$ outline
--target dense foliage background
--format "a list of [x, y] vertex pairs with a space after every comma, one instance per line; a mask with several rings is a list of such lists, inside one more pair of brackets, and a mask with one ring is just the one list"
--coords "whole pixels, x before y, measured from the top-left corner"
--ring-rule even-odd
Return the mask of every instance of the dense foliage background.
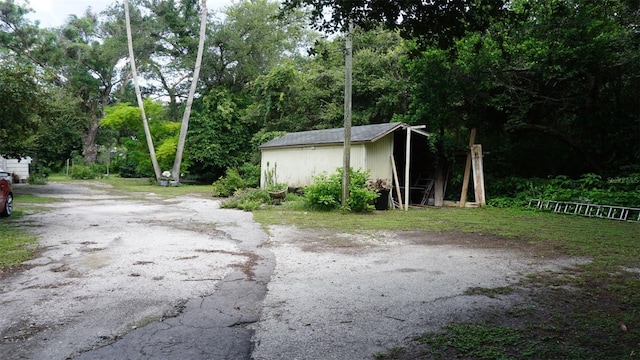
[[[343, 120], [344, 56], [344, 29], [349, 18], [354, 24], [353, 125], [398, 121], [424, 125], [437, 137], [432, 148], [441, 159], [461, 164], [471, 128], [478, 128], [478, 139], [487, 153], [483, 164], [498, 196], [511, 190], [506, 179], [564, 177], [579, 179], [584, 173], [606, 178], [638, 179], [640, 171], [640, 50], [640, 2], [633, 0], [541, 0], [411, 1], [401, 2], [370, 0], [347, 1], [286, 0], [281, 3], [267, 0], [241, 0], [209, 18], [204, 59], [190, 123], [182, 170], [185, 178], [212, 182], [231, 169], [258, 163], [257, 146], [283, 132], [340, 127]], [[11, 0], [0, 1], [0, 152], [4, 156], [32, 156], [39, 171], [60, 170], [69, 158], [87, 165], [99, 163], [124, 176], [153, 176], [128, 66], [123, 8], [119, 1], [103, 13], [86, 12], [72, 16], [60, 28], [41, 28], [24, 17], [30, 11]], [[200, 5], [197, 0], [131, 0], [134, 46], [140, 74], [145, 78], [143, 92], [158, 160], [164, 171], [173, 163], [183, 109], [197, 50]]]

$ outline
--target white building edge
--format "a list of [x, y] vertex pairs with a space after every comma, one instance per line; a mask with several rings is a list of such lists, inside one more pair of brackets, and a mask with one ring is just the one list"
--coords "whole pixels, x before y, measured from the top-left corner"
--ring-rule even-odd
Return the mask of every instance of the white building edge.
[[33, 160], [29, 157], [18, 159], [8, 159], [0, 156], [0, 168], [9, 173], [13, 175], [17, 176], [20, 182], [26, 182], [29, 177], [29, 166]]

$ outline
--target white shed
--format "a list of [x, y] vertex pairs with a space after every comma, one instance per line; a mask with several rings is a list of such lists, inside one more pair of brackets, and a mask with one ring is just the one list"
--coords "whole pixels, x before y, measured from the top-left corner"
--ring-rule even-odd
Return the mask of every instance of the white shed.
[[26, 182], [29, 177], [29, 166], [32, 161], [30, 157], [19, 159], [6, 159], [0, 156], [0, 167], [5, 171], [15, 175], [19, 178], [21, 182]]
[[[295, 188], [304, 187], [313, 183], [313, 177], [325, 172], [332, 173], [343, 166], [344, 128], [308, 131], [287, 134], [261, 145], [261, 187], [265, 186], [265, 171], [268, 163], [271, 168], [277, 165], [277, 181]], [[352, 127], [351, 132], [352, 137], [350, 162], [353, 169], [369, 170], [371, 180], [382, 179], [391, 183], [393, 179], [392, 155], [395, 159], [400, 182], [404, 185], [406, 152], [406, 136], [409, 126], [403, 123], [397, 122]], [[416, 154], [411, 159], [411, 174], [409, 178], [411, 185], [420, 177], [432, 175], [434, 162], [428, 148], [427, 140], [423, 138], [411, 142], [411, 153]]]

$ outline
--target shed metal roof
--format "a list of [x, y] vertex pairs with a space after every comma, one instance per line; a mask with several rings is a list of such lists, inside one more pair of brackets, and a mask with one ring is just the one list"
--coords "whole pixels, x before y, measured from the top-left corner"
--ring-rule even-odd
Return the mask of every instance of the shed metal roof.
[[[268, 148], [313, 145], [317, 145], [340, 144], [344, 142], [344, 128], [306, 131], [286, 134], [283, 136], [272, 140], [260, 146], [261, 149]], [[403, 128], [407, 125], [398, 121], [394, 123], [377, 124], [360, 126], [355, 126], [351, 128], [351, 141], [355, 143], [364, 142], [374, 142], [388, 134], [393, 132], [399, 128]]]

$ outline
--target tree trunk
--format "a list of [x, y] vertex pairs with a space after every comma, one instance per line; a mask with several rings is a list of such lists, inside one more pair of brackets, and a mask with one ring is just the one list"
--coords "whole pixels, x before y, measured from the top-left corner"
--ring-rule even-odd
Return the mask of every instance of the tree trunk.
[[156, 180], [159, 181], [161, 176], [161, 172], [158, 164], [154, 146], [144, 108], [144, 104], [141, 96], [134, 56], [130, 21], [129, 10], [129, 1], [125, 0], [125, 10], [126, 28], [127, 34], [130, 64], [137, 100], [140, 110], [145, 134]]
[[207, 15], [206, 0], [201, 0], [201, 18], [199, 40], [199, 44], [192, 82], [183, 117], [177, 150], [172, 172], [172, 176], [175, 181], [179, 182], [181, 165], [190, 116], [191, 108], [197, 85], [202, 59], [206, 29]]
[[84, 160], [87, 165], [96, 163], [97, 157], [97, 145], [96, 141], [99, 128], [99, 119], [98, 115], [93, 111], [88, 125], [85, 129], [85, 131], [82, 136], [83, 156]]

